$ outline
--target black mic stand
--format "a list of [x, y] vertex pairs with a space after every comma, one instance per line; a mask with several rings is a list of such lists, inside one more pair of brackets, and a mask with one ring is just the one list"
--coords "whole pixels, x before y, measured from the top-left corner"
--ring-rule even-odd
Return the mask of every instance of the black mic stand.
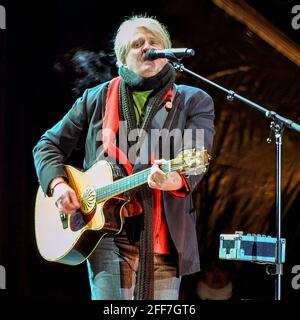
[[[203, 77], [184, 67], [182, 63], [178, 60], [171, 62], [175, 69], [181, 72], [185, 71], [186, 73], [190, 74], [227, 94], [227, 99], [230, 101], [237, 99], [254, 108], [263, 113], [267, 118], [272, 120], [270, 124], [270, 134], [274, 133], [276, 145], [276, 238], [277, 242], [276, 249], [276, 256], [274, 268], [267, 268], [267, 273], [269, 274], [276, 275], [275, 280], [275, 300], [281, 300], [281, 277], [283, 273], [281, 234], [281, 208], [282, 204], [281, 199], [282, 164], [282, 135], [284, 127], [288, 127], [300, 133], [300, 125], [289, 119], [283, 117], [274, 112], [267, 109], [247, 99], [231, 90], [229, 90]], [[269, 137], [266, 142], [271, 143], [270, 135]]]

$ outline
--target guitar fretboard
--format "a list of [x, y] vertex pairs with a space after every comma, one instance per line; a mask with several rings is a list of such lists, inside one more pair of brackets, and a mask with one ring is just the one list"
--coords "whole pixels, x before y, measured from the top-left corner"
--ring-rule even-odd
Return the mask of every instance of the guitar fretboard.
[[[115, 181], [107, 186], [101, 187], [96, 190], [96, 201], [101, 202], [107, 199], [115, 196], [119, 194], [132, 189], [146, 183], [151, 172], [151, 168], [148, 168], [141, 171], [126, 177], [120, 179]], [[165, 172], [171, 172], [172, 168], [171, 161], [167, 163], [162, 165], [160, 169]]]

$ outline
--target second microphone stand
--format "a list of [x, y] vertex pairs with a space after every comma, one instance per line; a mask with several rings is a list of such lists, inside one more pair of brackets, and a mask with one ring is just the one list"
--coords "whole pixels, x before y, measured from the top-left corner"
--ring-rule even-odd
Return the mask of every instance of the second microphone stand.
[[[271, 132], [274, 134], [276, 146], [276, 238], [277, 242], [276, 249], [276, 259], [275, 266], [271, 273], [276, 276], [275, 281], [275, 300], [281, 300], [281, 278], [283, 271], [281, 236], [281, 217], [282, 205], [281, 196], [282, 174], [282, 139], [283, 129], [286, 127], [293, 129], [300, 133], [300, 125], [290, 120], [279, 115], [273, 111], [269, 110], [231, 90], [229, 90], [217, 84], [194, 72], [184, 67], [180, 60], [176, 59], [178, 61], [171, 61], [172, 64], [176, 70], [190, 74], [227, 94], [227, 98], [230, 102], [236, 99], [243, 102], [264, 114], [266, 118], [271, 119], [270, 128]], [[266, 142], [270, 143], [272, 139], [268, 138]]]

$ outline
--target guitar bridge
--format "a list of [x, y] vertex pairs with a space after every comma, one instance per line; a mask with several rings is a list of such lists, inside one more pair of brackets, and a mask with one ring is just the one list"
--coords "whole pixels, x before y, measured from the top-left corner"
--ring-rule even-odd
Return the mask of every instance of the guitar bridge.
[[60, 218], [62, 223], [63, 229], [67, 229], [68, 227], [68, 222], [67, 215], [64, 213], [60, 213]]

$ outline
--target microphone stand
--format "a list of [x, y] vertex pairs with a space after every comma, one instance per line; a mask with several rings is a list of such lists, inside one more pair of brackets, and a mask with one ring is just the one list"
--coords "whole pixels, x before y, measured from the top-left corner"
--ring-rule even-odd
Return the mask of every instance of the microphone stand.
[[[300, 133], [300, 125], [289, 119], [283, 117], [274, 112], [263, 107], [242, 96], [231, 90], [229, 90], [188, 69], [183, 66], [179, 59], [175, 59], [178, 61], [171, 61], [171, 62], [175, 69], [181, 72], [185, 72], [191, 75], [226, 93], [227, 95], [227, 100], [232, 101], [236, 99], [243, 102], [249, 106], [263, 113], [267, 119], [271, 119], [270, 128], [270, 135], [273, 131], [275, 137], [276, 147], [276, 243], [277, 241], [276, 250], [276, 256], [274, 268], [267, 268], [267, 273], [269, 274], [276, 275], [275, 280], [275, 300], [281, 300], [281, 277], [283, 273], [282, 253], [281, 236], [281, 208], [282, 204], [281, 197], [282, 167], [282, 135], [285, 127], [291, 128]], [[271, 143], [270, 136], [269, 137], [266, 142]]]

